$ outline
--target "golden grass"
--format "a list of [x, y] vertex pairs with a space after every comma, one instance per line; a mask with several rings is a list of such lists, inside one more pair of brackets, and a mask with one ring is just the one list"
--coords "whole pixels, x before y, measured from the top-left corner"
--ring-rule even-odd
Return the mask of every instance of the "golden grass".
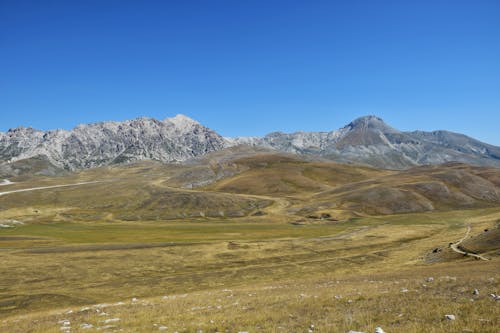
[[[421, 169], [400, 173], [337, 165], [333, 163], [309, 162], [269, 155], [256, 159], [243, 159], [226, 161], [234, 174], [203, 188], [189, 190], [172, 186], [182, 186], [185, 176], [200, 167], [168, 166], [152, 163], [141, 163], [124, 167], [95, 169], [55, 178], [37, 177], [24, 184], [8, 185], [9, 189], [63, 184], [100, 179], [107, 182], [74, 188], [63, 188], [40, 192], [25, 192], [0, 197], [0, 220], [17, 219], [25, 223], [11, 228], [0, 228], [0, 332], [61, 332], [71, 325], [71, 332], [84, 332], [107, 331], [144, 332], [192, 332], [345, 332], [352, 330], [372, 332], [377, 325], [390, 332], [497, 332], [499, 314], [498, 305], [488, 294], [498, 293], [500, 240], [497, 233], [484, 234], [484, 229], [497, 230], [500, 208], [490, 203], [458, 209], [443, 203], [437, 211], [367, 216], [368, 210], [355, 210], [355, 200], [344, 205], [341, 200], [355, 193], [362, 202], [367, 188], [397, 188], [426, 181], [442, 168]], [[447, 245], [462, 238], [468, 225], [473, 227], [469, 244], [493, 260], [486, 262], [474, 261], [451, 252]], [[498, 170], [467, 168], [468, 172], [486, 177], [494, 183]], [[303, 217], [323, 212], [341, 218], [342, 222]], [[210, 167], [215, 178], [224, 166], [215, 165]], [[455, 314], [457, 321], [444, 320], [444, 314]], [[459, 186], [450, 186], [451, 191], [460, 191]], [[83, 329], [82, 324], [90, 324], [93, 328]], [[231, 217], [229, 211], [243, 217]], [[480, 295], [471, 295], [477, 287]], [[463, 187], [469, 193], [475, 188]]]
[[[87, 332], [81, 326], [86, 324], [102, 330], [106, 326], [114, 331], [122, 329], [128, 332], [152, 332], [156, 331], [175, 332], [297, 332], [345, 332], [352, 330], [372, 332], [376, 326], [381, 326], [388, 332], [497, 332], [499, 321], [498, 305], [487, 294], [498, 290], [498, 270], [487, 263], [467, 262], [459, 268], [455, 265], [444, 264], [394, 272], [348, 275], [327, 273], [317, 276], [305, 269], [301, 279], [282, 279], [265, 283], [255, 283], [250, 286], [229, 286], [222, 284], [215, 288], [178, 294], [163, 290], [159, 292], [158, 297], [144, 298], [135, 298], [133, 292], [121, 302], [79, 307], [69, 306], [58, 311], [38, 313], [6, 319], [0, 323], [0, 329], [16, 332], [60, 332], [63, 320], [69, 320], [72, 332]], [[454, 321], [445, 320], [445, 314], [453, 314], [458, 318]], [[480, 295], [472, 295], [475, 288], [480, 289]]]
[[[475, 235], [488, 226], [494, 226], [500, 213], [497, 209], [436, 214], [398, 215], [380, 218], [363, 218], [347, 223], [298, 226], [270, 223], [173, 222], [132, 224], [90, 225], [73, 224], [47, 225], [30, 225], [14, 229], [0, 241], [2, 265], [0, 269], [0, 314], [3, 318], [0, 331], [17, 332], [54, 332], [60, 330], [59, 320], [68, 319], [73, 322], [72, 331], [79, 332], [82, 323], [104, 326], [103, 319], [121, 318], [117, 327], [130, 331], [148, 332], [156, 329], [154, 324], [169, 326], [169, 332], [220, 331], [248, 331], [281, 332], [306, 331], [312, 323], [318, 332], [341, 332], [353, 329], [372, 331], [375, 325], [412, 332], [420, 332], [422, 328], [435, 332], [461, 327], [483, 332], [493, 332], [496, 324], [497, 306], [486, 294], [497, 292], [499, 267], [495, 253], [490, 253], [494, 260], [484, 263], [462, 259], [457, 262], [426, 265], [426, 256], [434, 247], [462, 238], [466, 224], [472, 223]], [[78, 312], [81, 308], [100, 303], [115, 303], [121, 301], [127, 304], [106, 308], [107, 316], [101, 316], [95, 310]], [[470, 302], [470, 292], [476, 288], [482, 289], [481, 298]], [[438, 281], [427, 288], [421, 286], [427, 276], [433, 276]], [[444, 321], [443, 316], [449, 312], [460, 318], [455, 322]], [[188, 296], [164, 299], [159, 296], [183, 294]], [[448, 275], [457, 278], [444, 282], [438, 277]], [[56, 309], [60, 312], [75, 311], [71, 315], [53, 314]], [[232, 289], [234, 296], [228, 298], [224, 289]], [[26, 239], [7, 239], [24, 234]], [[410, 289], [410, 293], [400, 293], [401, 288]], [[178, 242], [159, 244], [158, 240]], [[136, 296], [141, 302], [129, 302]], [[163, 227], [164, 239], [158, 238]], [[340, 294], [344, 297], [339, 301], [334, 296]]]

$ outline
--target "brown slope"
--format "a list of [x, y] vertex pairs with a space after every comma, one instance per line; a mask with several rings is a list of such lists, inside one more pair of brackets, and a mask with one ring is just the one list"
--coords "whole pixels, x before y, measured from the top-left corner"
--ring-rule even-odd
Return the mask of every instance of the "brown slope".
[[302, 196], [316, 193], [355, 181], [359, 181], [387, 174], [388, 172], [365, 167], [345, 165], [332, 162], [318, 161], [308, 161], [293, 155], [275, 153], [273, 154], [260, 154], [231, 161], [241, 171], [238, 175], [221, 180], [205, 188], [214, 191], [262, 195], [293, 196]]
[[362, 182], [347, 184], [314, 196], [315, 207], [324, 206], [333, 208], [353, 210], [360, 213], [377, 214], [387, 214], [417, 212], [435, 210], [446, 210], [462, 208], [492, 207], [500, 205], [500, 189], [498, 185], [482, 176], [486, 174], [492, 180], [500, 174], [500, 169], [490, 168], [481, 168], [460, 164], [449, 165], [426, 167], [421, 167], [385, 176]]

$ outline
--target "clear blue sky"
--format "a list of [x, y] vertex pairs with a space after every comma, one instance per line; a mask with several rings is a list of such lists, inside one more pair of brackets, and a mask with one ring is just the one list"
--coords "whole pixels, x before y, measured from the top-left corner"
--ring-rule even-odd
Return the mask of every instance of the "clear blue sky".
[[106, 120], [121, 120], [144, 116], [162, 119], [181, 112], [227, 136], [265, 134], [272, 131], [323, 130], [337, 129], [356, 117], [368, 114], [378, 115], [391, 125], [402, 130], [422, 130], [445, 129], [460, 132], [500, 146], [500, 0], [332, 1], [257, 1], [205, 1], [175, 0], [163, 1], [92, 0], [50, 1], [0, 0], [0, 131], [23, 125], [42, 129], [71, 128], [78, 124]]

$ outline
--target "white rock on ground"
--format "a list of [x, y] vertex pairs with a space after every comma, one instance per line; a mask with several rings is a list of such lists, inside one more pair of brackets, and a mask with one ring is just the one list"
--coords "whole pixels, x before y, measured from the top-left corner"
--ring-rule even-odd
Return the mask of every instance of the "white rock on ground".
[[375, 333], [385, 333], [385, 331], [380, 327], [376, 327], [375, 329]]
[[105, 324], [111, 323], [113, 322], [117, 322], [121, 320], [120, 318], [110, 318], [112, 319], [107, 319], [103, 321]]
[[97, 330], [108, 329], [116, 329], [116, 326], [112, 325], [104, 325], [106, 326], [98, 327]]
[[450, 320], [456, 320], [456, 316], [451, 314], [447, 314], [446, 316], [445, 314], [445, 319]]

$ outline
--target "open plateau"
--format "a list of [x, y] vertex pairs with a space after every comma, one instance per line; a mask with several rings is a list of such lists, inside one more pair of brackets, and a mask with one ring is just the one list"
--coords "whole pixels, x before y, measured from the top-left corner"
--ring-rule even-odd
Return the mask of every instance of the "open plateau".
[[150, 118], [80, 125], [72, 130], [44, 131], [22, 127], [0, 134], [0, 332], [170, 332], [308, 332], [430, 332], [497, 332], [500, 325], [500, 148], [450, 131], [401, 132], [374, 115], [358, 118], [340, 129], [324, 132], [271, 133], [263, 137], [227, 138], [185, 116], [179, 115], [162, 121]]

